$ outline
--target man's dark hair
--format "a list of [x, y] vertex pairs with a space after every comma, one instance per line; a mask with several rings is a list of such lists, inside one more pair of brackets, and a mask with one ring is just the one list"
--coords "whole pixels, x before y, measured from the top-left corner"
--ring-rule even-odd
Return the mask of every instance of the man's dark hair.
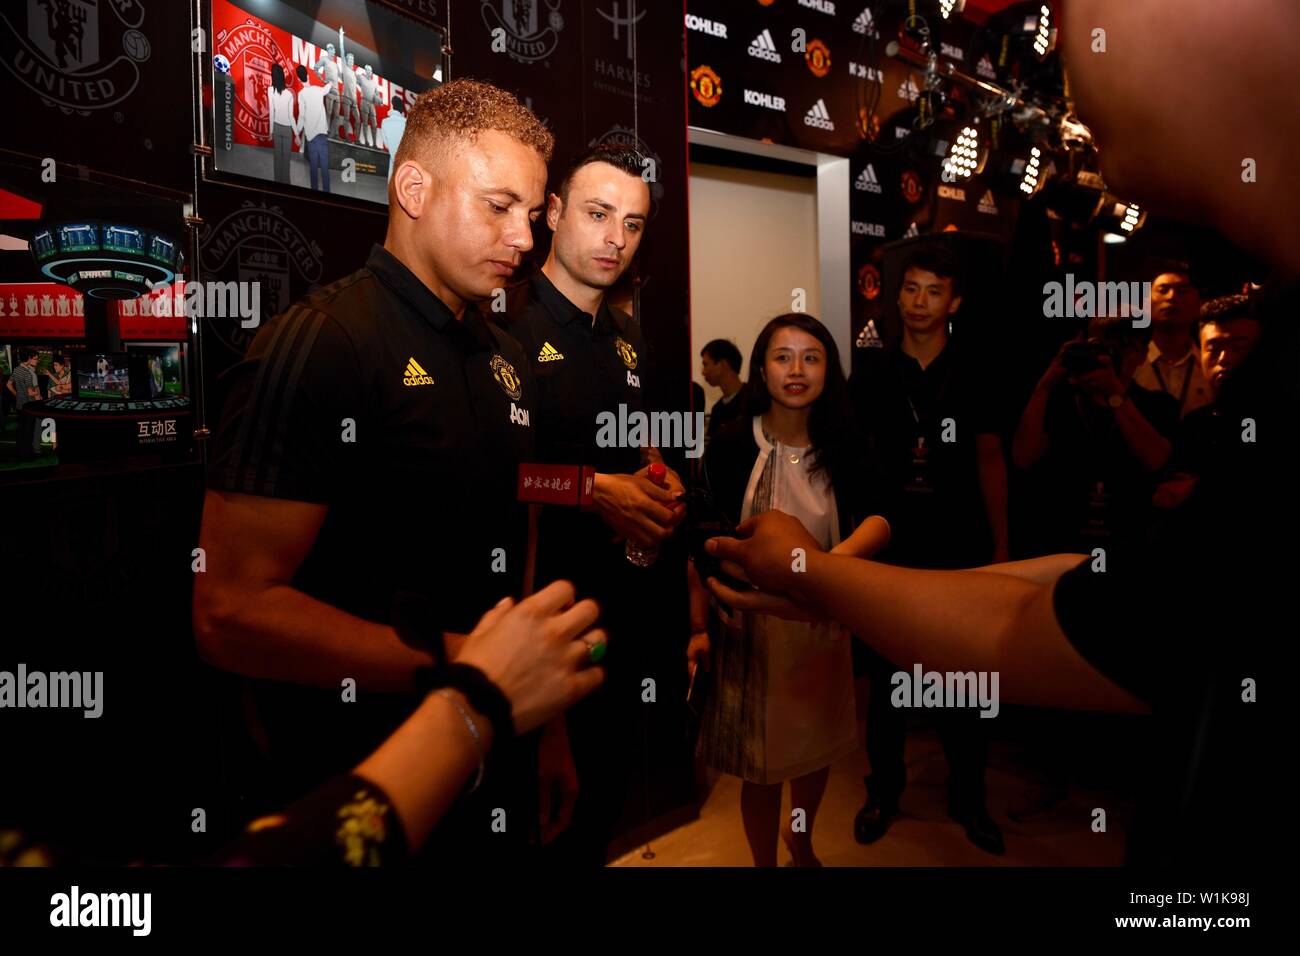
[[1250, 297], [1246, 295], [1228, 295], [1217, 297], [1206, 302], [1201, 306], [1196, 332], [1198, 338], [1202, 328], [1208, 323], [1221, 324], [1245, 318], [1259, 323], [1260, 317]]
[[295, 72], [300, 83], [306, 84], [308, 80], [308, 72], [306, 66], [299, 64]]
[[605, 163], [637, 178], [642, 178], [644, 157], [637, 151], [629, 147], [615, 144], [603, 144], [592, 148], [578, 156], [568, 168], [558, 188], [558, 194], [567, 207], [569, 190], [573, 178], [579, 170], [592, 163]]
[[1164, 258], [1155, 258], [1148, 261], [1147, 268], [1147, 273], [1152, 283], [1159, 275], [1168, 274], [1180, 275], [1188, 279], [1189, 284], [1194, 285], [1191, 267], [1186, 261]]
[[707, 355], [714, 362], [727, 362], [738, 375], [741, 371], [743, 360], [741, 353], [737, 346], [729, 340], [715, 339], [706, 344], [701, 351], [701, 355]]
[[912, 250], [904, 260], [900, 274], [900, 280], [904, 277], [909, 269], [916, 269], [930, 272], [941, 278], [950, 279], [953, 295], [958, 296], [962, 294], [961, 264], [957, 256], [947, 247], [940, 245], [925, 245]]
[[34, 355], [38, 354], [35, 350], [28, 348], [19, 348], [16, 353], [18, 365], [26, 362]]
[[389, 106], [391, 111], [394, 111], [400, 114], [404, 114], [405, 108], [405, 95], [400, 95], [391, 97]]

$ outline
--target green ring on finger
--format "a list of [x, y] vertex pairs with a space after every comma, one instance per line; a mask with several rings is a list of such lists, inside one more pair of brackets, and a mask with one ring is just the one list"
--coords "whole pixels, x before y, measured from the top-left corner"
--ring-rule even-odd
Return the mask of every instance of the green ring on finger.
[[589, 659], [592, 664], [598, 663], [605, 655], [607, 648], [607, 643], [595, 641], [584, 638], [583, 641], [587, 646]]

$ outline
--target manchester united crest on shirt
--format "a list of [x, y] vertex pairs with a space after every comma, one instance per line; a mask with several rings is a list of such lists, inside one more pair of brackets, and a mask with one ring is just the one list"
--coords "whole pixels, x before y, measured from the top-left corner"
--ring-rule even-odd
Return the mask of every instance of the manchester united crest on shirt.
[[629, 370], [635, 369], [637, 365], [637, 354], [633, 347], [625, 340], [620, 337], [617, 337], [614, 344], [620, 358]]
[[519, 377], [513, 366], [499, 354], [494, 354], [490, 364], [496, 382], [513, 401], [520, 401], [522, 394]]

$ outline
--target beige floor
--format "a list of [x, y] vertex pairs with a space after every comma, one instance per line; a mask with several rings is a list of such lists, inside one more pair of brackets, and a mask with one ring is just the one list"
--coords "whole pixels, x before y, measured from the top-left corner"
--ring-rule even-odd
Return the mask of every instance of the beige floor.
[[[1123, 862], [1124, 840], [1122, 818], [1127, 818], [1131, 805], [1118, 794], [1072, 789], [1068, 801], [1033, 823], [1017, 824], [1006, 818], [1007, 808], [1031, 784], [1006, 747], [993, 743], [987, 779], [990, 813], [1003, 829], [1007, 851], [1002, 857], [986, 854], [968, 842], [962, 829], [945, 815], [946, 762], [937, 735], [923, 728], [908, 735], [906, 755], [909, 783], [902, 800], [902, 812], [883, 839], [868, 847], [853, 840], [853, 819], [864, 799], [865, 756], [860, 752], [834, 765], [814, 830], [814, 850], [826, 866], [1117, 866]], [[697, 819], [652, 842], [653, 859], [646, 859], [644, 846], [614, 861], [610, 866], [656, 866], [727, 867], [752, 865], [740, 815], [740, 780], [727, 776], [718, 778]], [[1095, 806], [1107, 809], [1108, 833], [1094, 833], [1091, 826]], [[789, 814], [788, 787], [784, 795], [783, 813]], [[784, 863], [789, 856], [782, 846], [779, 859]]]

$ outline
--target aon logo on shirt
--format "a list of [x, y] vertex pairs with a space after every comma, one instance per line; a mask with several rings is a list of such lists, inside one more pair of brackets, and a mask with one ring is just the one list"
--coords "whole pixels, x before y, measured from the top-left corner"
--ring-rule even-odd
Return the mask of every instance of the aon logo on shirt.
[[529, 410], [519, 408], [512, 402], [510, 408], [510, 422], [524, 426], [530, 426]]
[[641, 384], [638, 376], [629, 370], [627, 373], [627, 384], [633, 387], [640, 388]]

